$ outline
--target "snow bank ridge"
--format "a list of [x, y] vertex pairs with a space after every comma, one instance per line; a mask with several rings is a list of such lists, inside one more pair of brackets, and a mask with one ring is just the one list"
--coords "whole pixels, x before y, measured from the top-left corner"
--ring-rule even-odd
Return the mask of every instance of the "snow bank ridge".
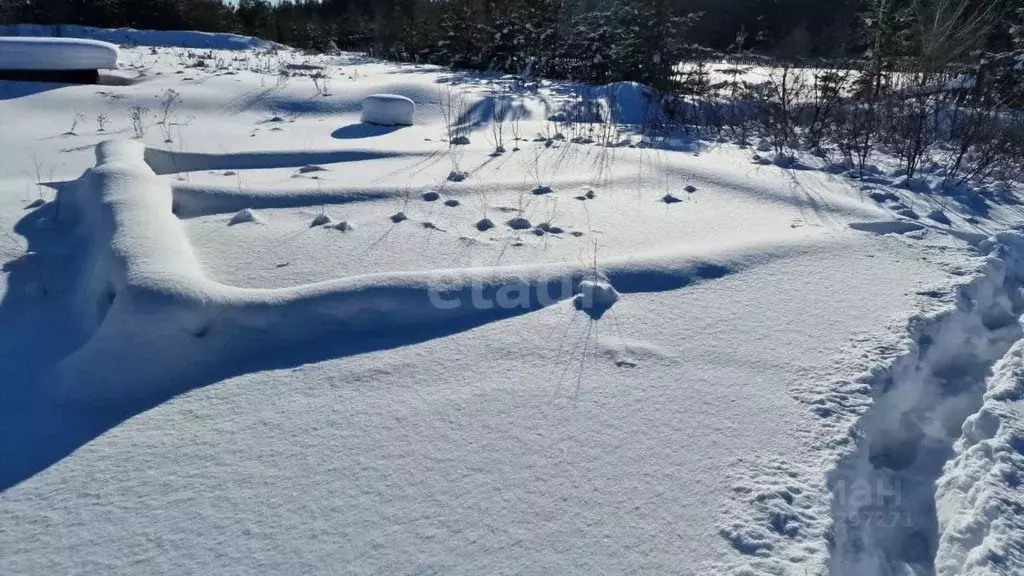
[[[134, 141], [106, 141], [96, 147], [97, 163], [72, 186], [61, 190], [56, 201], [61, 225], [75, 226], [83, 240], [84, 252], [75, 305], [87, 338], [83, 346], [62, 361], [56, 371], [58, 393], [69, 400], [106, 403], [176, 394], [200, 381], [214, 381], [240, 371], [247, 358], [327, 336], [333, 340], [358, 342], [368, 335], [415, 334], [417, 328], [476, 325], [575, 298], [579, 308], [596, 320], [622, 293], [673, 290], [821, 247], [800, 242], [722, 248], [720, 252], [645, 254], [602, 263], [600, 270], [565, 264], [494, 267], [364, 275], [281, 289], [242, 289], [207, 279], [175, 213], [176, 192], [151, 166], [152, 162], [164, 169], [187, 163], [190, 169], [205, 169], [225, 163], [253, 164], [244, 154], [214, 155], [182, 154], [150, 149]], [[202, 190], [191, 189], [188, 198], [193, 210], [213, 206]]]

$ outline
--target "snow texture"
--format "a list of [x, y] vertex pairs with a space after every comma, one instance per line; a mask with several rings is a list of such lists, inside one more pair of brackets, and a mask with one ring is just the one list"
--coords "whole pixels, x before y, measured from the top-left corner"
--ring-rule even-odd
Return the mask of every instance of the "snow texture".
[[118, 67], [118, 49], [115, 45], [102, 41], [70, 38], [24, 38], [0, 36], [0, 69], [7, 70], [83, 70], [114, 69]]
[[[941, 576], [979, 576], [1019, 574], [1024, 564], [1024, 497], [1020, 488], [1024, 480], [1024, 341], [1017, 341], [995, 365], [981, 392], [980, 407], [964, 421], [960, 438], [954, 443], [955, 455], [945, 467], [937, 485], [935, 498], [939, 538], [935, 562], [936, 573]], [[983, 243], [982, 249], [1006, 261], [1010, 274], [1015, 274], [1018, 285], [1024, 281], [1024, 235], [1014, 232], [1004, 232]], [[1018, 331], [1018, 320], [1009, 326]]]
[[1024, 564], [1024, 498], [1021, 493], [1021, 485], [1024, 480], [1024, 350], [1024, 342], [1018, 342], [996, 366], [989, 380], [981, 409], [969, 417], [963, 425], [963, 435], [955, 445], [956, 455], [946, 468], [935, 492], [940, 536], [936, 558], [936, 572], [941, 576], [1017, 575]]
[[392, 94], [373, 94], [363, 99], [361, 104], [362, 108], [361, 118], [362, 122], [386, 126], [403, 125], [412, 125], [414, 121], [415, 109], [415, 103], [408, 97]]
[[[903, 188], [896, 160], [880, 152], [863, 171], [800, 151], [781, 167], [744, 147], [683, 137], [654, 142], [627, 124], [606, 140], [571, 121], [643, 122], [658, 112], [641, 85], [592, 86], [381, 62], [358, 54], [310, 55], [228, 35], [26, 27], [27, 33], [94, 36], [121, 44], [122, 64], [146, 72], [145, 81], [99, 87], [9, 83], [0, 90], [0, 169], [3, 266], [0, 282], [0, 573], [21, 574], [334, 573], [493, 573], [500, 566], [531, 573], [894, 576], [1021, 574], [1021, 398], [1024, 234], [1005, 227], [1024, 218], [1016, 181], [941, 189], [942, 176], [929, 163]], [[415, 126], [396, 128], [361, 123], [360, 102], [371, 94], [397, 94], [417, 103]], [[127, 106], [148, 106], [169, 87], [182, 94], [165, 127], [127, 142]], [[508, 91], [524, 137], [493, 157], [494, 94]], [[191, 65], [180, 49], [130, 47], [148, 42], [202, 47], [205, 66]], [[303, 75], [320, 69], [333, 79], [330, 98], [318, 97]], [[444, 93], [465, 99], [459, 118], [444, 119]], [[566, 126], [547, 138], [553, 111]], [[279, 84], [281, 66], [296, 73]]]

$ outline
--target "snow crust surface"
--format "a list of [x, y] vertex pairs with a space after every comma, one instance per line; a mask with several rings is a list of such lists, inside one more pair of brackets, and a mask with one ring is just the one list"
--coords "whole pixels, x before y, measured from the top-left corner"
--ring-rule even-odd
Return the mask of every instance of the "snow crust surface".
[[[2, 83], [0, 226], [7, 231], [0, 291], [0, 572], [18, 574], [338, 573], [623, 573], [903, 575], [1021, 574], [1021, 326], [1024, 244], [1015, 189], [990, 184], [968, 199], [929, 192], [899, 186], [899, 176], [881, 158], [870, 182], [807, 156], [801, 169], [776, 166], [735, 145], [673, 138], [656, 147], [625, 128], [610, 142], [597, 140], [600, 124], [575, 120], [577, 85], [463, 74], [435, 67], [381, 63], [355, 54], [327, 57], [261, 50], [210, 50], [200, 67], [176, 50], [124, 48], [121, 60], [143, 80], [120, 87]], [[403, 127], [365, 125], [360, 104], [371, 94], [399, 94], [416, 104], [416, 124]], [[494, 96], [513, 93], [521, 139], [491, 142]], [[591, 87], [641, 119], [642, 86]], [[155, 109], [170, 88], [182, 97], [163, 119], [151, 113], [136, 136], [129, 109]], [[140, 33], [157, 45], [182, 41], [178, 34]], [[907, 216], [941, 209], [948, 222]], [[213, 37], [214, 45], [239, 47], [232, 37]], [[449, 127], [443, 111], [462, 107]], [[449, 145], [456, 128], [467, 145]]]

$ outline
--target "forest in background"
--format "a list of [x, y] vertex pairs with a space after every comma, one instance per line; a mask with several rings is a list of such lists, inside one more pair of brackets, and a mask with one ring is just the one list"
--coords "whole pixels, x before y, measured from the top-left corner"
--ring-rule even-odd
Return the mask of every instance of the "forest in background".
[[[958, 187], [969, 180], [1021, 178], [1024, 137], [1024, 0], [505, 0], [331, 0], [270, 3], [265, 0], [242, 0], [236, 5], [216, 0], [0, 0], [1, 23], [57, 24], [242, 33], [317, 52], [358, 51], [384, 58], [595, 84], [632, 80], [653, 88], [657, 104], [643, 124], [645, 135], [682, 131], [756, 146], [775, 155], [761, 160], [791, 166], [799, 149], [826, 157], [838, 152], [843, 167], [864, 175], [877, 151], [897, 159], [906, 178], [940, 165], [946, 186]], [[761, 82], [746, 78], [753, 62], [762, 73]], [[590, 110], [589, 94], [581, 93], [581, 110]]]
[[[0, 23], [73, 24], [110, 28], [231, 32], [255, 36], [299, 48], [319, 51], [352, 50], [397, 60], [435, 63], [449, 66], [597, 82], [632, 80], [663, 88], [671, 81], [673, 66], [701, 49], [728, 54], [760, 54], [779, 59], [868, 59], [882, 56], [891, 63], [923, 56], [941, 56], [945, 64], [969, 62], [972, 53], [1002, 53], [1013, 49], [1014, 30], [1022, 24], [1024, 0], [502, 0], [238, 0], [236, 4], [221, 0], [0, 0]], [[939, 42], [947, 54], [933, 54]]]

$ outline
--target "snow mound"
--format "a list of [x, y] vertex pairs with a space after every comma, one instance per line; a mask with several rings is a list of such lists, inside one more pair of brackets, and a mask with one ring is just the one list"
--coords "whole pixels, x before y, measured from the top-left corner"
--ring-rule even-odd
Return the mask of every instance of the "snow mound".
[[227, 224], [231, 226], [244, 223], [260, 223], [260, 218], [255, 211], [249, 208], [245, 208], [234, 214]]
[[61, 223], [75, 224], [89, 248], [78, 288], [76, 306], [80, 322], [87, 332], [98, 330], [110, 310], [130, 299], [125, 296], [135, 279], [168, 279], [160, 283], [180, 286], [198, 281], [202, 276], [201, 267], [182, 228], [171, 211], [173, 200], [170, 187], [155, 175], [144, 162], [144, 147], [136, 141], [105, 141], [96, 147], [97, 166], [86, 172], [74, 187], [59, 192], [56, 200]]
[[115, 45], [102, 41], [68, 38], [32, 38], [0, 37], [0, 69], [7, 70], [84, 70], [117, 69], [118, 49]]
[[532, 224], [525, 218], [521, 217], [517, 217], [511, 219], [507, 221], [507, 225], [514, 230], [523, 230], [531, 228]]
[[374, 94], [363, 98], [362, 107], [361, 122], [388, 126], [399, 125], [412, 125], [415, 112], [415, 103], [407, 97], [393, 94]]
[[583, 280], [579, 286], [579, 292], [573, 299], [574, 306], [578, 309], [585, 312], [594, 319], [598, 319], [618, 301], [619, 294], [612, 285], [605, 282], [594, 280]]

